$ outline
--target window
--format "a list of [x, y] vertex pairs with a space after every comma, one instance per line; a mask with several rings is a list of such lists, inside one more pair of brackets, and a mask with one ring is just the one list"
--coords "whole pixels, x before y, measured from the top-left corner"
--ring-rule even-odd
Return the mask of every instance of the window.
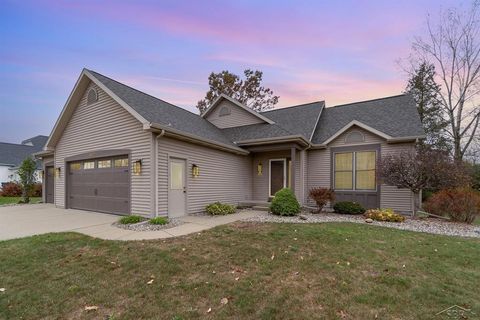
[[334, 166], [335, 170], [335, 180], [334, 184], [336, 189], [347, 190], [353, 190], [353, 153], [349, 152], [350, 153], [335, 153], [335, 162]]
[[231, 113], [230, 108], [229, 108], [225, 106], [221, 108], [219, 112], [219, 115], [220, 117], [230, 115]]
[[183, 166], [183, 164], [181, 163], [175, 162], [171, 162], [170, 172], [171, 182], [171, 189], [176, 190], [180, 190], [184, 188]]
[[111, 166], [111, 160], [99, 160], [98, 163], [98, 168], [110, 168]]
[[357, 131], [352, 131], [347, 135], [345, 139], [345, 143], [355, 143], [364, 142], [365, 139], [363, 134], [361, 132]]
[[114, 166], [117, 167], [128, 167], [128, 158], [124, 158], [122, 159], [115, 159], [114, 162]]
[[83, 165], [83, 169], [87, 170], [90, 169], [94, 169], [95, 167], [95, 162], [93, 161], [87, 161], [89, 162], [84, 162]]
[[88, 105], [93, 103], [97, 101], [98, 99], [97, 93], [95, 89], [93, 88], [92, 88], [88, 91], [87, 98], [87, 103]]
[[376, 151], [361, 151], [359, 152], [352, 152], [334, 153], [334, 189], [339, 190], [376, 190]]
[[355, 159], [356, 157], [356, 162], [355, 166], [356, 170], [356, 177], [355, 179], [356, 183], [355, 188], [358, 190], [376, 190], [376, 167], [375, 169], [376, 161], [376, 151], [367, 151], [365, 152], [356, 152]]
[[[75, 162], [77, 163], [71, 163], [70, 166], [70, 170], [72, 171], [79, 170], [83, 167], [82, 166], [80, 162]], [[52, 169], [53, 171], [53, 168]]]

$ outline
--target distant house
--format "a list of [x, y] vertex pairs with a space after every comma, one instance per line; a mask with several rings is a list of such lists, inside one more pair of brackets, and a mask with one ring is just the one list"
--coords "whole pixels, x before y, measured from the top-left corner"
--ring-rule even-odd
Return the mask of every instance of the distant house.
[[[44, 146], [48, 139], [48, 136], [39, 135], [23, 141], [19, 144], [0, 142], [0, 183], [18, 180], [17, 170], [22, 161], [26, 158], [41, 150]], [[42, 169], [40, 161], [38, 163], [37, 168], [38, 172]]]
[[307, 194], [311, 187], [325, 187], [334, 189], [337, 201], [356, 201], [368, 208], [390, 208], [402, 212], [412, 212], [413, 195], [410, 190], [383, 184], [376, 179], [377, 160], [384, 156], [414, 149], [416, 141], [425, 136], [413, 97], [407, 94], [325, 108], [324, 101], [310, 103], [262, 112], [256, 112], [230, 97], [222, 95], [201, 115], [195, 114], [90, 70], [84, 69], [56, 123], [43, 151], [36, 154], [44, 162], [44, 201], [60, 207], [124, 214], [175, 217], [202, 211], [207, 204], [217, 201], [233, 204], [266, 204], [279, 189], [290, 187], [302, 205], [313, 205]]

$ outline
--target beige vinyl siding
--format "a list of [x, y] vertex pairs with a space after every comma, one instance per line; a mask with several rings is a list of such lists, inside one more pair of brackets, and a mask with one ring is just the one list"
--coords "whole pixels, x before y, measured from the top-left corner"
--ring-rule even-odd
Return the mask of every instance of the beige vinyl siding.
[[[56, 179], [55, 190], [55, 204], [60, 207], [65, 207], [65, 158], [71, 156], [93, 151], [117, 149], [130, 149], [132, 161], [142, 159], [142, 175], [131, 175], [131, 204], [132, 214], [151, 215], [151, 204], [150, 181], [151, 177], [150, 148], [151, 133], [143, 131], [142, 124], [96, 85], [91, 83], [81, 99], [55, 148], [55, 167], [61, 167], [60, 177]], [[92, 87], [96, 88], [98, 95], [98, 101], [89, 105], [86, 102], [87, 91]]]
[[[242, 201], [249, 200], [252, 198], [252, 179], [250, 173], [252, 170], [252, 160], [250, 156], [244, 156], [205, 147], [186, 142], [165, 137], [160, 137], [158, 141], [158, 199], [159, 215], [167, 215], [168, 207], [168, 161], [169, 157], [179, 158], [187, 160], [186, 170], [187, 182], [187, 209], [188, 213], [194, 213], [203, 211], [206, 205], [213, 202], [218, 201], [235, 205]], [[200, 173], [198, 177], [192, 177], [192, 164], [196, 164], [199, 168]]]
[[[214, 108], [206, 117], [206, 119], [219, 128], [226, 128], [242, 126], [263, 123], [264, 121], [240, 107], [225, 99], [224, 99]], [[223, 107], [227, 107], [230, 111], [229, 115], [220, 116], [220, 112]]]
[[[253, 159], [253, 166], [252, 170], [253, 178], [253, 200], [262, 201], [267, 201], [269, 198], [269, 159], [275, 159], [290, 158], [291, 154], [290, 150], [286, 150], [284, 151], [266, 152], [258, 153], [254, 154]], [[301, 152], [297, 151], [296, 156], [296, 164], [295, 168], [296, 180], [295, 193], [298, 199], [301, 199], [302, 180], [300, 176], [300, 153]], [[257, 166], [261, 161], [263, 170], [263, 175], [258, 175], [257, 170]]]
[[[402, 151], [414, 148], [414, 143], [388, 144], [386, 140], [357, 126], [353, 126], [334, 140], [324, 149], [312, 150], [308, 151], [308, 164], [307, 193], [310, 188], [317, 187], [331, 188], [331, 183], [330, 179], [331, 177], [331, 147], [338, 147], [374, 144], [381, 144], [380, 154], [384, 155]], [[400, 189], [393, 186], [381, 185], [380, 194], [380, 206], [383, 208], [391, 208], [398, 211], [405, 212], [411, 212], [413, 195], [411, 191], [407, 189]], [[351, 131], [357, 131], [363, 134], [365, 138], [363, 142], [355, 143], [346, 143], [345, 139]], [[314, 202], [309, 199], [307, 203], [314, 206]]]

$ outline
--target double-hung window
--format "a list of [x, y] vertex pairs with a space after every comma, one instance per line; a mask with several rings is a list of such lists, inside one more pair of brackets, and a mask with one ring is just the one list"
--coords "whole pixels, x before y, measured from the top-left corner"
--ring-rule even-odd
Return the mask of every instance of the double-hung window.
[[342, 152], [334, 153], [334, 190], [359, 190], [376, 191], [376, 151], [357, 151], [355, 152]]

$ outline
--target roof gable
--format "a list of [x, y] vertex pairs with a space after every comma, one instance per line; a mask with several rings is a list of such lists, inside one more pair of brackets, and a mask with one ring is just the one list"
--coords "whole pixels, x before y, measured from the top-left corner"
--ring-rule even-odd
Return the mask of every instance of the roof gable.
[[338, 132], [343, 132], [353, 125], [357, 125], [387, 139], [392, 141], [402, 138], [408, 138], [412, 139], [424, 137], [424, 132], [414, 100], [410, 95], [399, 95], [396, 96], [366, 101], [333, 107], [324, 109], [312, 139], [313, 144], [325, 144], [331, 141], [333, 136], [338, 136]]
[[265, 123], [272, 124], [275, 122], [270, 119], [255, 111], [236, 100], [222, 93], [201, 116], [220, 128], [239, 127], [237, 126], [250, 125], [260, 123]]

